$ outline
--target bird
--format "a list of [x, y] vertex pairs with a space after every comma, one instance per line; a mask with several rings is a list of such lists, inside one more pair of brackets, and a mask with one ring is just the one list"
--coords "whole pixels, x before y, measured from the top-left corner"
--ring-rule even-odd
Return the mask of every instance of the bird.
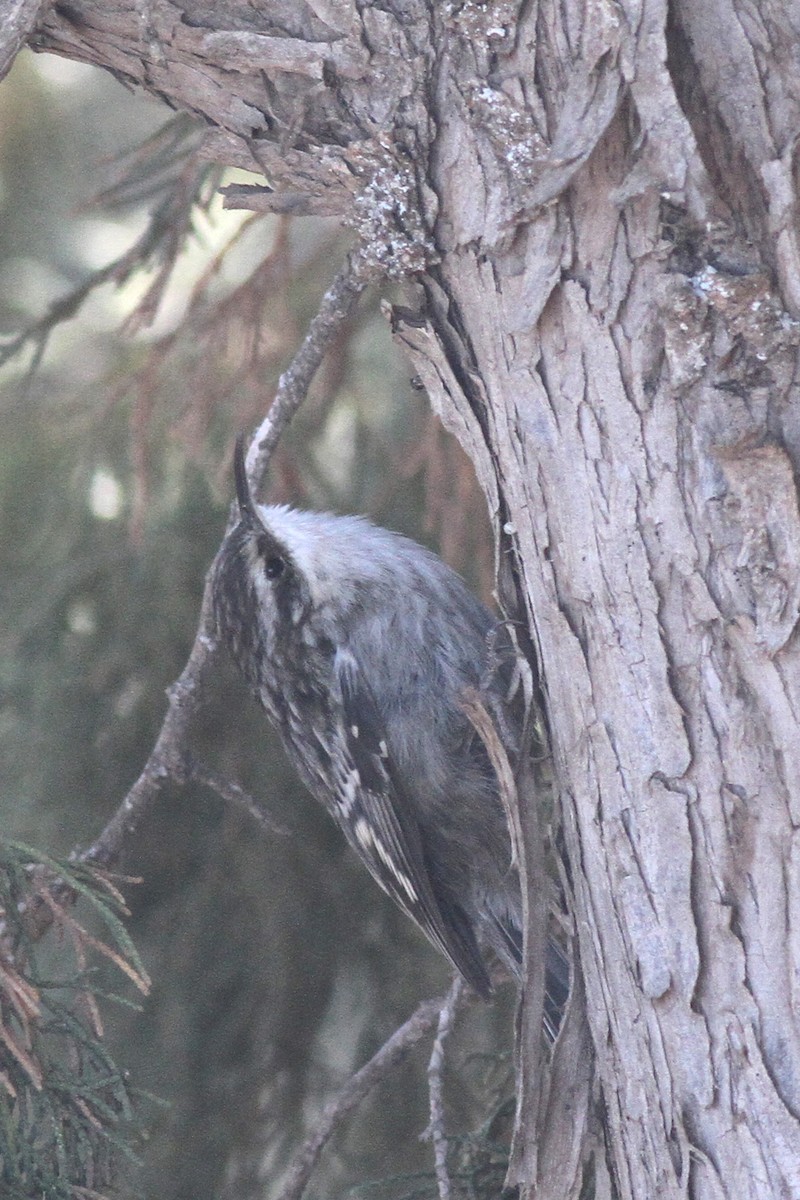
[[[464, 696], [472, 689], [485, 697], [490, 711], [506, 704], [507, 674], [495, 663], [498, 620], [439, 556], [405, 536], [379, 527], [366, 519], [255, 503], [248, 480], [241, 437], [234, 455], [237, 514], [221, 545], [212, 571], [212, 607], [216, 632], [279, 735], [289, 760], [310, 792], [326, 808], [367, 870], [479, 996], [487, 1000], [494, 991], [487, 952], [519, 980], [522, 960], [522, 910], [519, 878], [497, 780], [486, 750], [464, 711]], [[569, 984], [565, 958], [553, 943], [548, 948], [547, 991], [551, 1027], [556, 1028]], [[509, 736], [519, 741], [519, 726]]]

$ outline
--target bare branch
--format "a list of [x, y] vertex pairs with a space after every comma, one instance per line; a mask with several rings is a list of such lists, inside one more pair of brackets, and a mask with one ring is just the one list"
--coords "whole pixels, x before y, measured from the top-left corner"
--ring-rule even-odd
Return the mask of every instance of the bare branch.
[[274, 820], [258, 803], [255, 798], [238, 784], [225, 778], [201, 764], [188, 763], [185, 780], [201, 784], [216, 792], [223, 800], [240, 807], [256, 820], [263, 831], [282, 836], [288, 836], [289, 831]]
[[188, 661], [179, 678], [168, 691], [169, 706], [155, 745], [140, 775], [99, 837], [80, 857], [85, 860], [107, 867], [118, 862], [127, 841], [153, 806], [165, 784], [171, 780], [183, 780], [186, 775], [185, 747], [191, 720], [202, 702], [202, 685], [217, 648], [212, 622], [210, 572], [206, 578], [198, 630]]
[[416, 1044], [440, 1022], [442, 1014], [450, 1003], [449, 997], [424, 1001], [404, 1024], [398, 1028], [370, 1060], [348, 1080], [339, 1093], [324, 1109], [311, 1135], [296, 1154], [283, 1185], [282, 1200], [300, 1200], [308, 1184], [324, 1148], [339, 1125], [367, 1095], [370, 1091], [403, 1061]]
[[254, 434], [247, 456], [247, 467], [250, 480], [257, 485], [262, 480], [270, 459], [283, 433], [305, 398], [312, 380], [332, 342], [351, 313], [368, 282], [366, 269], [358, 256], [354, 253], [346, 261], [322, 299], [319, 310], [310, 323], [305, 339], [290, 365], [280, 377], [276, 393], [268, 413]]
[[462, 998], [464, 980], [458, 975], [455, 979], [440, 1011], [437, 1031], [428, 1066], [429, 1101], [430, 1105], [430, 1123], [424, 1135], [432, 1141], [438, 1193], [441, 1200], [451, 1200], [451, 1183], [447, 1166], [447, 1141], [444, 1118], [443, 1072], [446, 1040], [452, 1029], [454, 1018]]

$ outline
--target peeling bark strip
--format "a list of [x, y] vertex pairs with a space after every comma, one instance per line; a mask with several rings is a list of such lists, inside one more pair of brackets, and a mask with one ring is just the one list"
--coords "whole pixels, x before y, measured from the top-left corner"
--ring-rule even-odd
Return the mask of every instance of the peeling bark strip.
[[[356, 230], [369, 265], [387, 275], [415, 277], [393, 324], [437, 410], [471, 455], [517, 575], [541, 662], [574, 889], [575, 918], [606, 1150], [592, 1164], [597, 1197], [763, 1200], [800, 1196], [800, 851], [800, 673], [798, 669], [800, 408], [796, 386], [800, 290], [795, 148], [800, 119], [800, 9], [782, 0], [652, 0], [428, 1], [277, 0], [269, 5], [82, 0], [56, 5], [38, 29], [35, 46], [93, 62], [201, 117], [208, 124], [207, 155], [267, 175], [252, 207], [339, 215]], [[558, 1174], [559, 1146], [575, 1162], [562, 1096], [552, 1096], [528, 1132], [546, 1151], [519, 1157], [531, 1166], [524, 1196], [578, 1197], [582, 1180]], [[552, 1078], [572, 1080], [577, 1127], [582, 1130], [592, 1072], [566, 1068], [562, 1052]], [[564, 1042], [582, 1054], [574, 1016]], [[598, 1146], [587, 1121], [582, 1156]]]

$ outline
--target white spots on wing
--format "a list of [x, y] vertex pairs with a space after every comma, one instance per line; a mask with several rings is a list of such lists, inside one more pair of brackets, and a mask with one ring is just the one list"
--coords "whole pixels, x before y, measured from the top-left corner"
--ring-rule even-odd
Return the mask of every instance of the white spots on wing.
[[382, 758], [388, 758], [388, 749], [386, 741], [382, 738], [379, 743], [379, 753]]
[[[352, 768], [347, 774], [342, 783], [338, 801], [339, 806], [343, 819], [348, 820], [358, 795], [361, 785], [360, 774], [356, 768]], [[362, 820], [357, 824], [364, 824]]]
[[375, 841], [372, 831], [367, 821], [363, 818], [359, 818], [355, 823], [354, 830], [356, 838], [360, 845], [367, 851], [371, 850]]
[[379, 857], [386, 868], [390, 871], [396, 882], [404, 891], [412, 903], [418, 903], [418, 896], [415, 889], [407, 875], [399, 869], [396, 863], [392, 859], [381, 842], [376, 840], [375, 847]]
[[358, 739], [359, 735], [359, 728], [357, 724], [352, 724], [350, 727], [351, 734], [354, 739]]
[[369, 854], [374, 852], [393, 879], [406, 895], [409, 901], [414, 904], [418, 903], [418, 895], [410, 879], [398, 866], [379, 838], [364, 818], [360, 818], [355, 822], [354, 830], [356, 838], [360, 846]]

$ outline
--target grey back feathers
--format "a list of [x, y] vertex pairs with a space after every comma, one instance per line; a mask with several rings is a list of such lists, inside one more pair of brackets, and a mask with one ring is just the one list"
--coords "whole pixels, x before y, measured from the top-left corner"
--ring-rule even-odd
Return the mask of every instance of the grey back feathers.
[[249, 494], [240, 450], [237, 454], [237, 490], [241, 518], [224, 541], [215, 569], [213, 592], [217, 629], [279, 733], [290, 759], [311, 792], [324, 804], [381, 887], [411, 916], [481, 996], [489, 996], [491, 986], [481, 947], [489, 948], [518, 975], [521, 944], [520, 896], [503, 810], [487, 755], [460, 706], [465, 687], [494, 689], [493, 702], [502, 703], [499, 682], [493, 681], [487, 638], [497, 622], [454, 572], [423, 546], [362, 519], [256, 505]]

